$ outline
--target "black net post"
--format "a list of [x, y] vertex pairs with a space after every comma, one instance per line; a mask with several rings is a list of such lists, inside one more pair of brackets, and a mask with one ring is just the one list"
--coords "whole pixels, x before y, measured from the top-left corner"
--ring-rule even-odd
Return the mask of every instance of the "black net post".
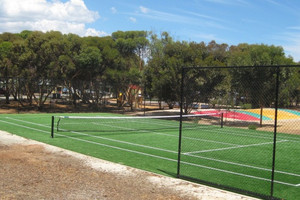
[[54, 135], [54, 116], [52, 116], [51, 121], [51, 136], [53, 139]]

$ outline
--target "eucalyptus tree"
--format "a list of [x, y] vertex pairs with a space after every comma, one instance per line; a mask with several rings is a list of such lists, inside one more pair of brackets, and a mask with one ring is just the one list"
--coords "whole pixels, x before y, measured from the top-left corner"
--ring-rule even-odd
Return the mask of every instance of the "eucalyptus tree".
[[[267, 66], [271, 66], [291, 64], [293, 63], [292, 59], [284, 57], [286, 56], [282, 47], [278, 46], [271, 45], [271, 46], [262, 44], [260, 45], [257, 44], [253, 45], [245, 44], [241, 44], [237, 46], [232, 46], [230, 49], [230, 55], [228, 61], [228, 65], [233, 66], [254, 66], [252, 67], [240, 69], [238, 68], [231, 70], [232, 80], [232, 90], [240, 97], [238, 98], [243, 98], [244, 103], [248, 103], [254, 108], [262, 108], [266, 106], [270, 106], [274, 102], [275, 96], [274, 88], [276, 83], [276, 72], [277, 68], [273, 67], [264, 67]], [[292, 74], [290, 73], [286, 73], [286, 79]], [[285, 69], [281, 74], [284, 73]]]
[[[13, 61], [11, 59], [13, 43], [8, 41], [4, 41], [0, 43], [0, 78], [2, 75], [4, 84], [1, 89], [3, 89], [3, 91], [5, 91], [6, 100], [6, 104], [9, 104], [9, 95], [10, 97], [9, 90], [10, 90], [9, 83], [9, 77], [12, 76]], [[1, 84], [0, 86], [1, 88]]]
[[148, 84], [149, 89], [153, 95], [164, 101], [172, 108], [176, 102], [180, 102], [181, 83], [183, 67], [200, 67], [198, 69], [186, 70], [184, 72], [184, 109], [187, 114], [192, 107], [193, 103], [210, 101], [213, 95], [229, 88], [228, 83], [224, 84], [226, 72], [222, 71], [206, 70], [201, 69], [201, 67], [214, 66], [225, 66], [227, 57], [227, 44], [218, 45], [213, 41], [207, 45], [201, 41], [201, 43], [180, 41], [175, 41], [170, 37], [168, 33], [163, 33], [159, 39], [156, 34], [152, 36], [150, 46], [151, 54], [146, 73], [146, 79], [152, 84]]
[[145, 31], [128, 31], [124, 32], [122, 31], [118, 31], [111, 34], [114, 41], [116, 46], [115, 46], [118, 51], [119, 56], [114, 60], [114, 66], [107, 71], [106, 75], [108, 80], [112, 83], [120, 83], [117, 85], [113, 85], [117, 93], [122, 93], [126, 95], [127, 101], [133, 110], [133, 104], [137, 105], [137, 99], [138, 93], [141, 89], [143, 69], [144, 67], [144, 60], [143, 60], [147, 45], [148, 45], [147, 32]]
[[36, 103], [38, 107], [42, 108], [45, 102], [51, 93], [57, 85], [61, 84], [61, 81], [64, 75], [62, 74], [61, 64], [65, 59], [69, 52], [69, 43], [65, 40], [63, 35], [59, 32], [53, 31], [45, 33], [35, 31], [30, 34], [26, 39], [26, 48], [20, 62], [22, 69], [22, 74], [24, 78], [28, 97], [31, 104], [33, 98]]
[[82, 100], [86, 103], [91, 103], [90, 101], [91, 99], [92, 103], [97, 105], [100, 97], [99, 95], [100, 93], [99, 80], [103, 75], [105, 68], [102, 64], [103, 58], [102, 60], [102, 55], [99, 49], [95, 47], [86, 46], [81, 49], [80, 53], [76, 56], [76, 79], [80, 79], [80, 84], [78, 84], [79, 89]]

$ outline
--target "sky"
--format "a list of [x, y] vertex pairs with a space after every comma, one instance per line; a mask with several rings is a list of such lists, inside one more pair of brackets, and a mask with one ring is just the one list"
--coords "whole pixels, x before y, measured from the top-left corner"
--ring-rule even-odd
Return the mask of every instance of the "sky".
[[229, 45], [237, 45], [241, 43], [274, 45], [283, 47], [287, 56], [292, 56], [296, 62], [300, 61], [300, 0], [0, 0], [0, 33], [7, 32], [18, 33], [24, 30], [34, 30], [45, 31], [56, 30], [65, 34], [70, 33], [74, 33], [83, 36], [106, 36], [118, 30], [124, 31], [137, 30], [151, 31], [157, 34], [167, 31], [175, 40], [192, 42], [190, 41], [209, 43], [212, 39], [219, 43], [225, 43]]

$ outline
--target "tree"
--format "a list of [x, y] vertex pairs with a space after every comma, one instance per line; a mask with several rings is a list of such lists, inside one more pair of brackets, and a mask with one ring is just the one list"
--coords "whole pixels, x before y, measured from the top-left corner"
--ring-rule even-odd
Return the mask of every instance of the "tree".
[[1, 43], [0, 44], [0, 74], [4, 77], [5, 83], [5, 88], [6, 104], [9, 104], [9, 95], [10, 97], [9, 90], [10, 90], [9, 83], [9, 77], [12, 75], [11, 72], [13, 65], [11, 58], [13, 44], [11, 42], [5, 41]]
[[[56, 86], [63, 86], [69, 89], [70, 98], [75, 103], [78, 96], [85, 103], [96, 105], [100, 103], [107, 87], [116, 94], [122, 93], [128, 98], [122, 103], [128, 103], [133, 110], [136, 104], [137, 96], [143, 89], [148, 96], [157, 98], [160, 103], [164, 101], [172, 108], [174, 104], [180, 101], [180, 86], [183, 67], [206, 67], [204, 68], [187, 70], [185, 74], [185, 103], [185, 111], [189, 112], [192, 104], [200, 102], [233, 105], [235, 98], [254, 107], [270, 106], [274, 100], [274, 89], [276, 69], [261, 67], [267, 65], [275, 65], [294, 64], [293, 58], [285, 56], [283, 48], [274, 45], [254, 44], [240, 44], [236, 46], [229, 46], [223, 43], [219, 44], [214, 41], [207, 43], [199, 42], [174, 41], [168, 32], [162, 32], [159, 36], [145, 31], [116, 31], [111, 36], [99, 37], [80, 37], [74, 34], [65, 35], [57, 31], [43, 32], [25, 30], [18, 34], [6, 33], [0, 34], [0, 76], [4, 77], [1, 87], [6, 87], [6, 102], [9, 103], [9, 95], [13, 95], [16, 101], [20, 92], [27, 94], [27, 99], [30, 105], [34, 103], [41, 109], [49, 96]], [[295, 68], [280, 68], [280, 106], [287, 106], [297, 105], [299, 101], [299, 71]], [[255, 66], [245, 69], [223, 69], [222, 66], [246, 66]], [[12, 77], [17, 77], [19, 81], [15, 81]], [[210, 68], [216, 66], [220, 68]]]
[[[167, 33], [163, 33], [160, 39], [155, 35], [151, 37], [152, 39], [150, 44], [151, 56], [149, 60], [146, 73], [147, 75], [146, 79], [151, 83], [150, 89], [153, 95], [166, 102], [171, 109], [175, 103], [180, 101], [180, 96], [181, 75], [183, 67], [219, 66], [225, 66], [227, 55], [226, 51], [228, 47], [224, 44], [222, 45], [218, 45], [213, 41], [207, 47], [203, 42], [198, 44], [194, 42], [174, 42]], [[226, 72], [222, 71], [221, 72], [206, 69], [204, 70], [195, 69], [195, 70], [185, 70], [184, 87], [184, 93], [185, 97], [184, 102], [184, 109], [187, 114], [191, 110], [191, 106], [199, 101], [208, 102], [214, 93], [219, 93], [227, 88], [228, 91], [228, 80], [227, 84], [223, 84], [225, 75]], [[216, 53], [216, 55], [211, 55], [212, 53]]]
[[[131, 86], [135, 85], [140, 88], [136, 90], [141, 90], [141, 81], [143, 70], [143, 49], [145, 49], [148, 42], [146, 38], [148, 32], [142, 31], [131, 31], [125, 32], [120, 31], [112, 33], [112, 38], [114, 41], [116, 46], [115, 46], [118, 51], [119, 56], [115, 58], [113, 67], [108, 70], [106, 74], [107, 79], [111, 84], [115, 90], [117, 94], [121, 93], [125, 94], [127, 102], [133, 110], [133, 104], [137, 105], [137, 99], [138, 93], [136, 92], [132, 93]], [[113, 55], [117, 54], [115, 51]], [[114, 83], [120, 83], [117, 85]]]
[[271, 105], [275, 98], [274, 93], [274, 87], [276, 83], [276, 68], [268, 67], [263, 67], [265, 66], [289, 64], [292, 64], [291, 60], [286, 58], [282, 47], [271, 46], [265, 45], [257, 45], [240, 44], [240, 45], [231, 47], [228, 65], [235, 66], [254, 66], [254, 68], [239, 69], [235, 69], [231, 71], [232, 77], [232, 91], [237, 94], [238, 94], [240, 98], [243, 98], [244, 103], [250, 103], [253, 108], [260, 108]]
[[82, 48], [79, 54], [76, 58], [76, 69], [77, 73], [76, 78], [82, 81], [82, 82], [79, 86], [80, 93], [83, 101], [86, 103], [90, 103], [90, 98], [92, 101], [92, 103], [97, 105], [99, 101], [100, 97], [99, 85], [98, 84], [102, 77], [104, 72], [105, 68], [102, 64], [102, 55], [100, 51], [97, 47], [85, 47], [83, 48]]
[[[157, 35], [151, 35], [151, 40], [149, 49], [150, 51], [150, 57], [148, 61], [148, 65], [145, 69], [145, 73], [144, 80], [148, 82], [144, 83], [147, 88], [147, 92], [150, 96], [154, 96], [158, 98], [160, 109], [161, 107], [161, 101], [166, 100], [171, 108], [174, 105], [175, 97], [179, 92], [174, 93], [173, 91], [177, 88], [172, 87], [175, 74], [176, 75], [181, 75], [175, 72], [172, 67], [166, 64], [167, 61], [166, 48], [167, 45], [173, 45], [173, 39], [165, 32], [163, 32], [159, 39]], [[175, 59], [173, 61], [169, 60], [169, 63], [173, 63], [176, 62]], [[167, 84], [171, 83], [171, 85]]]
[[38, 108], [42, 108], [48, 97], [57, 85], [61, 84], [62, 77], [61, 72], [62, 72], [60, 62], [63, 58], [63, 55], [67, 55], [69, 51], [68, 50], [69, 45], [60, 32], [51, 31], [46, 33], [38, 32], [33, 32], [26, 38], [26, 42], [25, 46], [24, 53], [20, 59], [20, 64], [22, 68], [21, 72], [24, 78], [25, 82], [26, 89], [30, 104], [32, 104], [33, 99], [37, 104]]

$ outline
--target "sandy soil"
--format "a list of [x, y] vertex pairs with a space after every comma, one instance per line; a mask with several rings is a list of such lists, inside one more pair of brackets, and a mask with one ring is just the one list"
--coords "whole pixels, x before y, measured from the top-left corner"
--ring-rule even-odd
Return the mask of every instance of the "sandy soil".
[[172, 200], [189, 199], [221, 200], [225, 199], [236, 200], [247, 200], [252, 198], [217, 189], [151, 173], [98, 159], [30, 140], [25, 139], [15, 135], [0, 131], [0, 200], [9, 199], [106, 199], [111, 200], [144, 199], [154, 200], [159, 199], [168, 199]]

